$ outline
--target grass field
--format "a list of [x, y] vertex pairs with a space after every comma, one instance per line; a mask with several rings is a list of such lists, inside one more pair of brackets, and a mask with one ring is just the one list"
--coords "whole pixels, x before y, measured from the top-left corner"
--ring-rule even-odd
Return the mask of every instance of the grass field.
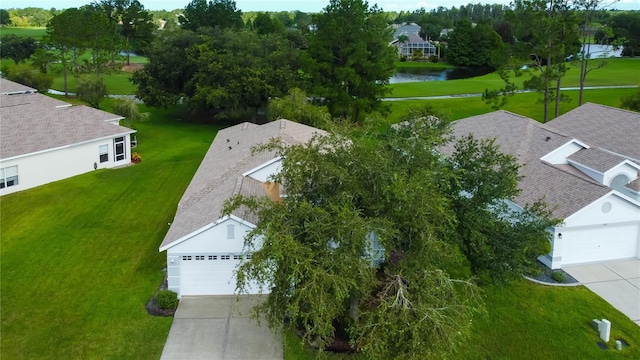
[[[126, 95], [135, 93], [136, 87], [134, 84], [129, 81], [132, 73], [121, 71], [117, 71], [103, 77], [106, 85], [107, 85], [107, 94], [113, 94]], [[54, 76], [54, 81], [51, 88], [60, 91], [64, 91], [64, 79], [62, 74], [58, 74]], [[68, 85], [68, 92], [75, 92], [76, 78], [69, 73], [67, 77]]]
[[[392, 101], [388, 102], [391, 108], [391, 114], [387, 117], [387, 121], [391, 124], [398, 122], [399, 117], [403, 115], [409, 108], [426, 104], [430, 104], [436, 108], [441, 110], [453, 120], [461, 119], [466, 117], [478, 115], [493, 111], [490, 105], [488, 105], [479, 97], [461, 97], [448, 99]], [[541, 121], [543, 118], [543, 105], [537, 102], [540, 98], [540, 94], [534, 93], [517, 94], [510, 98], [503, 109]], [[593, 90], [585, 90], [584, 97], [585, 102], [591, 102], [615, 107], [619, 107], [621, 98], [637, 92], [637, 89], [597, 89]], [[569, 103], [561, 103], [560, 113], [563, 114], [578, 106], [578, 91], [567, 91], [563, 92], [572, 99]], [[554, 118], [552, 114], [550, 118]], [[551, 110], [553, 113], [553, 106]]]
[[6, 35], [10, 35], [11, 34], [26, 37], [31, 37], [37, 40], [41, 40], [46, 33], [46, 27], [0, 27], [0, 38]]
[[[498, 89], [504, 86], [504, 82], [495, 72], [487, 75], [467, 79], [433, 82], [415, 82], [390, 85], [392, 91], [389, 97], [436, 96], [454, 94], [481, 94], [487, 89]], [[608, 64], [605, 68], [591, 71], [586, 78], [586, 86], [640, 85], [640, 59], [616, 58], [607, 60]], [[572, 87], [579, 86], [579, 65], [573, 65], [561, 82], [563, 87]], [[513, 79], [521, 87], [527, 75]]]
[[172, 119], [183, 116], [152, 110], [153, 114], [147, 122], [137, 124], [139, 145], [135, 149], [143, 158], [142, 163], [119, 169], [100, 170], [18, 193], [3, 196], [0, 205], [0, 220], [2, 224], [1, 270], [1, 346], [3, 359], [159, 359], [172, 319], [147, 315], [144, 307], [162, 281], [165, 256], [158, 252], [158, 247], [166, 232], [180, 198], [216, 133], [216, 127], [178, 122]]

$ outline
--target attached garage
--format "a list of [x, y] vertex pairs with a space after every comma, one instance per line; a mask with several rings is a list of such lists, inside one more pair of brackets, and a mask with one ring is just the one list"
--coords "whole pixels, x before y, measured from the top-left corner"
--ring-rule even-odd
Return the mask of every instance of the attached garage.
[[628, 223], [626, 224], [612, 224], [572, 229], [567, 227], [562, 230], [562, 264], [565, 265], [593, 262], [635, 258], [638, 253], [639, 233], [639, 228], [637, 223]]
[[180, 265], [180, 289], [182, 295], [216, 295], [233, 294], [236, 288], [236, 278], [233, 272], [241, 262], [242, 254], [203, 254], [183, 255], [179, 257]]

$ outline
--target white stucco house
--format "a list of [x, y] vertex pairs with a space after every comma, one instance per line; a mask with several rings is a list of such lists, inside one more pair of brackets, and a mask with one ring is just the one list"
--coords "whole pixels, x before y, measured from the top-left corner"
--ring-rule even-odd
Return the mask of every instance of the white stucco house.
[[[167, 253], [167, 271], [168, 289], [174, 291], [181, 297], [185, 295], [217, 295], [234, 294], [236, 289], [235, 270], [240, 263], [251, 256], [251, 249], [244, 249], [244, 236], [255, 227], [257, 219], [240, 209], [229, 216], [222, 216], [223, 203], [235, 194], [250, 196], [267, 196], [276, 201], [282, 196], [280, 186], [268, 182], [269, 177], [279, 171], [282, 161], [274, 153], [264, 152], [252, 155], [252, 147], [267, 143], [273, 138], [277, 138], [287, 144], [305, 143], [322, 130], [286, 120], [279, 120], [261, 125], [243, 123], [219, 131], [178, 205], [177, 212], [159, 249]], [[256, 294], [257, 287], [248, 291]]]
[[110, 168], [130, 163], [130, 136], [135, 130], [117, 125], [123, 117], [86, 106], [72, 106], [65, 102], [37, 93], [35, 89], [4, 79], [0, 79], [0, 195], [4, 195], [60, 180], [101, 168]]
[[620, 259], [640, 258], [640, 113], [633, 112], [596, 104], [587, 103], [545, 124], [505, 111], [500, 111], [459, 120], [452, 125], [456, 137], [472, 134], [478, 138], [495, 138], [502, 151], [515, 155], [522, 165], [521, 173], [524, 177], [519, 185], [521, 192], [515, 200], [521, 207], [542, 198], [549, 204], [555, 217], [563, 220], [563, 224], [549, 230], [553, 233], [552, 251], [539, 259], [554, 270], [569, 265]]

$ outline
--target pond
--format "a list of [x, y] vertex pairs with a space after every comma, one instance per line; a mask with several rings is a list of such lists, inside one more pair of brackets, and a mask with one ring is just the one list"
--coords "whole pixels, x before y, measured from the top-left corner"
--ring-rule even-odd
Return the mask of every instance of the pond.
[[491, 72], [491, 69], [464, 68], [447, 69], [443, 68], [403, 68], [397, 70], [395, 74], [389, 79], [389, 83], [392, 84], [412, 82], [441, 81], [461, 79], [470, 78], [487, 74]]

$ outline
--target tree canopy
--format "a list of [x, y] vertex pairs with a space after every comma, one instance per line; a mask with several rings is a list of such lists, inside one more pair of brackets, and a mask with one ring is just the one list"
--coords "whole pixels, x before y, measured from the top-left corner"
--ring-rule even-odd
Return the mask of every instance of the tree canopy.
[[276, 141], [261, 147], [283, 156], [282, 170], [270, 180], [284, 185], [287, 196], [275, 202], [265, 198], [234, 197], [226, 204], [226, 214], [241, 206], [257, 214], [260, 220], [246, 239], [247, 248], [261, 247], [238, 269], [238, 285], [241, 289], [252, 281], [257, 281], [270, 291], [267, 301], [257, 309], [274, 328], [289, 327], [301, 331], [305, 339], [326, 348], [336, 333], [345, 334], [354, 346], [371, 358], [428, 358], [450, 353], [468, 333], [472, 314], [481, 309], [472, 274], [496, 281], [519, 275], [548, 249], [548, 226], [553, 223], [544, 212], [529, 209], [518, 215], [499, 205], [517, 193], [518, 168], [513, 157], [500, 154], [493, 142], [462, 139], [451, 158], [446, 160], [438, 151], [448, 142], [448, 123], [435, 116], [427, 109], [411, 113], [399, 126], [380, 132], [374, 123], [365, 122], [361, 127], [343, 126], [334, 128], [325, 136], [317, 136], [307, 144], [286, 146]]
[[362, 121], [364, 114], [381, 108], [380, 98], [388, 91], [387, 83], [394, 70], [395, 50], [388, 45], [392, 38], [392, 31], [388, 26], [385, 14], [375, 6], [371, 7], [361, 0], [331, 0], [323, 12], [315, 17], [316, 29], [309, 34], [309, 47], [305, 54], [304, 70], [309, 76], [311, 85], [309, 91], [312, 95], [322, 98], [327, 104], [332, 116], [352, 119], [356, 121]]
[[482, 23], [475, 26], [468, 20], [462, 20], [456, 26], [453, 32], [449, 36], [449, 45], [447, 49], [447, 58], [452, 64], [467, 67], [485, 67], [496, 68], [504, 63], [507, 55], [507, 49], [500, 36], [493, 29], [491, 25]]
[[183, 29], [195, 31], [202, 27], [216, 27], [221, 29], [234, 28], [239, 28], [243, 27], [244, 23], [242, 19], [242, 12], [236, 8], [235, 1], [229, 0], [198, 0], [192, 0], [185, 8], [183, 12], [179, 17], [179, 21]]

